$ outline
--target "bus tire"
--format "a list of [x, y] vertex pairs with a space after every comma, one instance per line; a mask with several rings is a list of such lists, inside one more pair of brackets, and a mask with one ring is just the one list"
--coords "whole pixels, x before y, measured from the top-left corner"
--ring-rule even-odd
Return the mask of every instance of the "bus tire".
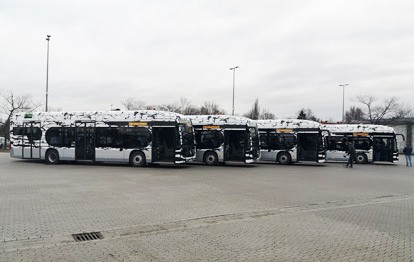
[[204, 162], [205, 164], [210, 166], [214, 166], [218, 164], [218, 157], [216, 153], [211, 151], [209, 151], [204, 154]]
[[135, 151], [130, 154], [130, 161], [129, 161], [131, 166], [134, 167], [142, 167], [146, 165], [146, 160], [145, 156], [142, 152], [138, 151]]
[[45, 160], [47, 164], [52, 164], [50, 165], [58, 164], [59, 162], [59, 153], [54, 149], [50, 149], [46, 151]]
[[291, 157], [289, 153], [285, 152], [280, 152], [277, 157], [277, 160], [279, 164], [281, 164], [286, 165], [291, 164]]
[[367, 158], [366, 154], [362, 153], [358, 153], [360, 154], [357, 154], [355, 158], [355, 162], [358, 164], [364, 164], [368, 162], [368, 158]]

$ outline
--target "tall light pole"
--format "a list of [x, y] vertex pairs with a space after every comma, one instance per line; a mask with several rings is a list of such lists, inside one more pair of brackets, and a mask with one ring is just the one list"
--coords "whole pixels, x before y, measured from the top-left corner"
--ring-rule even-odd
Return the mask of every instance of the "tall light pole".
[[340, 84], [339, 87], [340, 85], [343, 89], [343, 99], [342, 114], [342, 123], [344, 122], [345, 116], [344, 106], [345, 96], [345, 86], [347, 86], [350, 84]]
[[48, 109], [48, 79], [49, 63], [49, 44], [51, 35], [47, 35], [47, 39], [46, 37], [47, 43], [47, 64], [46, 81], [46, 110], [45, 110], [47, 113]]
[[232, 107], [232, 115], [234, 116], [235, 107], [234, 106], [235, 90], [235, 73], [237, 68], [239, 68], [239, 66], [235, 66], [235, 67], [229, 69], [233, 71], [233, 92]]

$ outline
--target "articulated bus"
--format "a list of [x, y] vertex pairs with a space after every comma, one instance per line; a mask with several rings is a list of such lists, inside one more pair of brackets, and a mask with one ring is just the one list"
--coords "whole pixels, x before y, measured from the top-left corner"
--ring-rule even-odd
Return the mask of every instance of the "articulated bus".
[[323, 130], [321, 130], [319, 123], [314, 121], [294, 119], [280, 119], [276, 120], [256, 120], [258, 126], [261, 146], [260, 161], [268, 161], [277, 162], [280, 164], [290, 164], [294, 162], [305, 161], [311, 161], [320, 163], [325, 161], [325, 151], [323, 139]]
[[196, 147], [196, 156], [195, 161], [204, 163], [207, 165], [216, 165], [220, 163], [234, 162], [253, 163], [259, 156], [259, 147], [258, 132], [256, 123], [248, 118], [242, 117], [222, 115], [195, 115], [186, 117], [192, 122], [195, 131]]
[[41, 159], [50, 164], [56, 164], [62, 160], [72, 161], [111, 162], [129, 163], [131, 166], [138, 167], [151, 163], [183, 163], [194, 158], [195, 154], [194, 134], [191, 122], [180, 115], [175, 113], [149, 110], [140, 110], [138, 111], [110, 111], [68, 112], [47, 112], [19, 113], [14, 115], [11, 121], [11, 157], [26, 159]]
[[347, 161], [348, 159], [345, 154], [347, 150], [346, 143], [347, 140], [353, 143], [357, 153], [355, 161], [359, 163], [386, 162], [394, 162], [398, 161], [398, 152], [396, 135], [393, 128], [388, 126], [367, 124], [327, 124], [322, 126], [323, 128], [331, 132], [331, 136], [325, 138], [327, 147], [327, 161]]

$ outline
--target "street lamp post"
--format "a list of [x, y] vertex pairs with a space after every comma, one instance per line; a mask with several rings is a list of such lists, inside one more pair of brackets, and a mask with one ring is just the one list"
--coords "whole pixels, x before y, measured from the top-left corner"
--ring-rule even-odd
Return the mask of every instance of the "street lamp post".
[[48, 110], [48, 79], [49, 63], [49, 44], [51, 35], [47, 35], [47, 39], [46, 37], [47, 43], [47, 64], [46, 81], [46, 105], [45, 103], [46, 107], [46, 113]]
[[350, 84], [340, 84], [339, 87], [340, 85], [343, 89], [343, 99], [342, 114], [342, 123], [344, 123], [345, 115], [344, 107], [345, 95], [345, 86], [347, 86]]
[[239, 68], [239, 66], [235, 66], [235, 67], [229, 69], [233, 71], [233, 92], [232, 107], [232, 115], [234, 116], [235, 107], [234, 106], [235, 90], [235, 73], [237, 68]]

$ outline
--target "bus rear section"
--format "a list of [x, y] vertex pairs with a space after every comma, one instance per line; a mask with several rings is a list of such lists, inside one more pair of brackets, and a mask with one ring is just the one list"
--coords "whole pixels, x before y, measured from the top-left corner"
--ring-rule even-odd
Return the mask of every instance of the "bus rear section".
[[305, 161], [321, 163], [321, 162], [325, 162], [326, 155], [325, 154], [324, 142], [322, 138], [322, 132], [319, 127], [319, 123], [313, 121], [293, 119], [279, 119], [275, 120], [257, 120], [259, 130], [261, 153], [260, 161], [265, 161], [276, 162], [280, 164], [288, 164]]
[[19, 158], [24, 159], [42, 159], [42, 136], [41, 123], [38, 121], [29, 121], [23, 123], [19, 126], [11, 127], [11, 148], [10, 153], [11, 157]]
[[198, 116], [187, 116], [192, 121], [194, 128], [196, 144], [196, 156], [195, 161], [203, 163], [207, 165], [215, 165], [233, 162], [250, 163], [254, 163], [259, 155], [259, 145], [257, 128], [252, 120], [246, 118], [230, 116], [207, 116], [202, 115]]

